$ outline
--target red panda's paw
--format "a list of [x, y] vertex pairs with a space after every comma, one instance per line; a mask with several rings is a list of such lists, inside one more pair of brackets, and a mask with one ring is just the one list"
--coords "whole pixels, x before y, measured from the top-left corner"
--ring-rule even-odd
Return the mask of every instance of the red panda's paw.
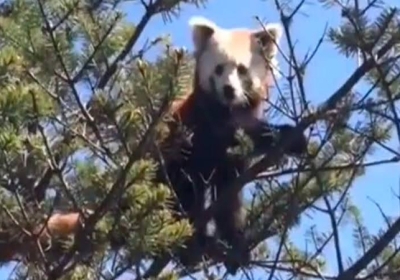
[[286, 124], [279, 127], [280, 133], [280, 140], [285, 146], [285, 152], [290, 155], [299, 156], [301, 156], [307, 153], [307, 145], [308, 147], [306, 136], [305, 136], [303, 131], [302, 130], [288, 124]]
[[254, 147], [253, 155], [256, 155], [268, 153], [275, 149], [283, 149], [284, 153], [288, 155], [301, 156], [307, 153], [307, 140], [302, 130], [301, 130], [294, 126], [288, 124], [278, 125], [273, 125], [263, 121], [257, 121], [259, 122], [250, 129], [247, 129], [247, 133], [253, 141]]
[[250, 264], [251, 259], [249, 251], [245, 248], [235, 248], [231, 250], [230, 251], [226, 257], [224, 264], [227, 271], [230, 275], [236, 275], [237, 271], [242, 267], [246, 267]]

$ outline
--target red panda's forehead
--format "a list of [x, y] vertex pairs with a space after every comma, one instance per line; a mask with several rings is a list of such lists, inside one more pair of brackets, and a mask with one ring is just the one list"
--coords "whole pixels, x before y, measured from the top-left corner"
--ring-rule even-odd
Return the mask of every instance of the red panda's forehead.
[[244, 51], [248, 51], [247, 52], [251, 50], [252, 41], [252, 37], [249, 31], [245, 30], [238, 30], [230, 31], [232, 30], [227, 30], [227, 31], [216, 33], [214, 37], [213, 38], [217, 45], [218, 45], [222, 48], [231, 50], [232, 52], [236, 52], [240, 53]]
[[211, 50], [215, 52], [216, 55], [219, 54], [228, 60], [235, 60], [236, 62], [244, 64], [248, 66], [252, 63], [257, 62], [253, 60], [258, 57], [262, 59], [261, 53], [259, 51], [257, 43], [249, 30], [224, 30], [223, 32], [219, 32], [214, 35], [210, 46]]

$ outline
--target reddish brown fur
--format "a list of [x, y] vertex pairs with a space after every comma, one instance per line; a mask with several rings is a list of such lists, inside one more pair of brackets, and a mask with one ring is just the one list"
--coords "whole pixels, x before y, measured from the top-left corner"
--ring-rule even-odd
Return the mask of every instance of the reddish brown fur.
[[[70, 213], [57, 213], [52, 215], [48, 220], [46, 225], [42, 224], [38, 225], [32, 232], [32, 234], [39, 234], [38, 239], [41, 243], [44, 246], [49, 243], [51, 237], [66, 237], [75, 234], [80, 226], [80, 212], [72, 212]], [[18, 256], [22, 255], [27, 252], [26, 243], [30, 237], [26, 235], [18, 240], [0, 244], [0, 262], [6, 262], [16, 260], [18, 260]], [[188, 93], [173, 102], [170, 108], [170, 113], [174, 119], [181, 122], [186, 125], [186, 120], [188, 120], [194, 104], [194, 96], [192, 93]], [[1, 238], [1, 240], [11, 239], [8, 237]]]
[[189, 93], [174, 101], [173, 102], [170, 109], [170, 113], [174, 119], [174, 120], [179, 121], [184, 123], [185, 121], [190, 119], [189, 117], [192, 111], [192, 109], [194, 105], [195, 97], [193, 93]]
[[[42, 245], [48, 244], [51, 237], [66, 237], [70, 235], [75, 234], [80, 226], [80, 212], [72, 212], [70, 213], [57, 213], [52, 215], [48, 220], [46, 225], [42, 224], [38, 225], [32, 232], [33, 235], [38, 234], [38, 239]], [[26, 243], [30, 237], [26, 235], [19, 240], [11, 241], [6, 243], [0, 244], [0, 262], [6, 262], [16, 260], [18, 260], [18, 256], [22, 255], [27, 252]], [[189, 120], [189, 116], [193, 106], [194, 96], [192, 93], [188, 93], [173, 102], [169, 112], [175, 120], [180, 121], [186, 125], [186, 120]], [[0, 240], [10, 240], [9, 236], [5, 233], [6, 236]]]
[[[32, 247], [27, 243], [31, 243], [29, 240], [35, 241], [35, 234], [37, 239], [44, 248], [49, 244], [52, 236], [57, 237], [66, 237], [75, 233], [80, 226], [80, 213], [76, 212], [62, 214], [60, 213], [53, 214], [47, 221], [46, 225], [42, 224], [36, 226], [32, 232], [32, 236], [29, 236], [24, 233], [21, 233], [22, 237], [18, 238], [15, 240], [0, 245], [0, 262], [6, 262], [16, 260], [21, 256], [32, 253], [31, 248], [34, 248], [34, 242]], [[0, 239], [10, 239], [7, 233], [4, 233], [5, 238]]]
[[[62, 214], [53, 214], [48, 221], [44, 230], [40, 233], [39, 240], [43, 243], [48, 243], [49, 239], [53, 236], [65, 237], [75, 233], [80, 226], [80, 214], [77, 212]], [[197, 74], [196, 72], [193, 92], [187, 94], [174, 101], [171, 106], [170, 111], [174, 119], [179, 121], [188, 126], [192, 120], [191, 115], [196, 102], [196, 94], [204, 94], [198, 87]], [[236, 30], [231, 34], [229, 39], [225, 43], [224, 49], [228, 51], [227, 55], [235, 60], [250, 52], [254, 52], [257, 47], [251, 39], [251, 31], [245, 30]], [[15, 243], [0, 244], [0, 261], [10, 261], [14, 259], [19, 255], [26, 251], [23, 242], [13, 242]], [[253, 97], [252, 104], [252, 112], [258, 111], [262, 100], [268, 98], [268, 87], [272, 84], [271, 75], [267, 75], [263, 81], [260, 81], [259, 87], [253, 89], [258, 95]], [[44, 226], [40, 225], [33, 231], [37, 234]], [[231, 213], [231, 208], [221, 214]], [[233, 207], [240, 208], [238, 200], [238, 205]], [[229, 203], [235, 203], [233, 200]], [[239, 45], [237, 42], [241, 42]]]

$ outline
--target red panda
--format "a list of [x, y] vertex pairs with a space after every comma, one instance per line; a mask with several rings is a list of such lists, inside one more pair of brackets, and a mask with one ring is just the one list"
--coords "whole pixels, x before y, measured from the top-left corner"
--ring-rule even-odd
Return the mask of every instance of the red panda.
[[[226, 150], [236, 145], [235, 134], [238, 128], [244, 129], [254, 142], [255, 149], [261, 152], [271, 148], [279, 137], [262, 133], [274, 130], [279, 134], [293, 128], [289, 125], [273, 126], [261, 118], [263, 101], [269, 98], [269, 87], [272, 86], [273, 75], [278, 76], [277, 54], [279, 41], [282, 35], [282, 27], [278, 24], [267, 24], [264, 28], [255, 30], [237, 29], [224, 29], [207, 19], [200, 17], [195, 17], [190, 20], [193, 38], [195, 61], [194, 83], [192, 92], [172, 104], [170, 111], [175, 120], [188, 127], [193, 134], [187, 155], [183, 158], [166, 160], [166, 172], [178, 198], [177, 204], [186, 212], [196, 231], [196, 239], [201, 246], [209, 239], [205, 225], [199, 222], [206, 207], [207, 195], [211, 192], [215, 198], [223, 198], [224, 203], [218, 206], [213, 219], [216, 225], [217, 234], [232, 247], [240, 247], [244, 237], [244, 216], [242, 206], [241, 193], [232, 192], [229, 187], [246, 166], [247, 162], [244, 158], [231, 156]], [[48, 232], [63, 236], [75, 233], [79, 225], [79, 213], [54, 214], [47, 223]], [[305, 148], [305, 139], [299, 136], [299, 140], [287, 153], [303, 153]], [[239, 248], [245, 259], [249, 258], [246, 248]], [[167, 178], [160, 176], [159, 180], [165, 183]]]
[[[210, 191], [215, 196], [212, 200], [223, 198], [213, 217], [219, 237], [241, 253], [244, 261], [248, 260], [249, 254], [243, 246], [245, 221], [242, 206], [241, 193], [235, 193], [229, 188], [240, 173], [246, 168], [247, 159], [229, 155], [227, 150], [236, 145], [235, 136], [237, 129], [242, 128], [253, 141], [255, 150], [259, 153], [267, 151], [291, 130], [295, 128], [287, 124], [281, 125], [272, 125], [262, 119], [263, 101], [269, 100], [269, 88], [272, 84], [273, 78], [279, 78], [277, 56], [279, 42], [282, 35], [282, 27], [278, 24], [267, 24], [264, 28], [255, 30], [239, 29], [225, 29], [202, 17], [195, 17], [190, 20], [194, 45], [195, 67], [193, 91], [183, 98], [174, 102], [172, 106], [172, 113], [174, 117], [193, 132], [189, 154], [184, 161], [168, 161], [166, 168], [180, 204], [187, 213], [196, 230], [196, 236], [200, 246], [205, 246], [208, 239], [206, 226], [199, 222], [206, 207], [207, 195]], [[306, 151], [306, 141], [304, 135], [298, 135], [298, 141], [285, 152], [289, 154], [300, 154]]]

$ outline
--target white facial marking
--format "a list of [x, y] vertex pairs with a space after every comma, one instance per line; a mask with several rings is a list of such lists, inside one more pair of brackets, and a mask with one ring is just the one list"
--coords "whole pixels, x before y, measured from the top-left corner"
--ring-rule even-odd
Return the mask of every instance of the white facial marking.
[[[264, 89], [267, 85], [268, 77], [273, 74], [271, 70], [267, 65], [258, 43], [258, 39], [266, 41], [265, 49], [269, 52], [265, 53], [270, 60], [270, 65], [272, 69], [279, 67], [276, 58], [278, 44], [282, 34], [282, 27], [278, 24], [266, 24], [262, 30], [234, 29], [224, 29], [218, 26], [210, 20], [200, 17], [191, 18], [190, 24], [193, 28], [194, 37], [196, 37], [195, 44], [195, 50], [199, 55], [197, 64], [199, 82], [202, 88], [207, 91], [216, 93], [220, 101], [227, 105], [232, 105], [241, 104], [248, 101], [246, 96], [247, 90], [243, 82], [247, 79], [251, 80], [253, 89]], [[274, 37], [275, 43], [269, 39], [268, 35]], [[227, 92], [231, 87], [231, 93]]]
[[[214, 219], [211, 219], [207, 222], [206, 227], [206, 235], [209, 236], [214, 236], [216, 232], [216, 223]], [[204, 196], [204, 209], [208, 209], [208, 207], [210, 207], [213, 201], [212, 194], [212, 190], [211, 188], [207, 188], [205, 193]]]

